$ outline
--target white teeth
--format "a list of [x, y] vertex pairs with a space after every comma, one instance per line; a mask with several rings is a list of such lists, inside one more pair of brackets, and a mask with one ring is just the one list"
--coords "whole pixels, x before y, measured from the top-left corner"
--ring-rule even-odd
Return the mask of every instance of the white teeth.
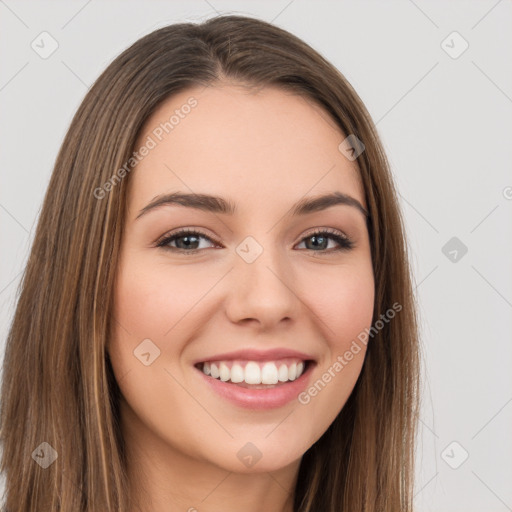
[[244, 381], [245, 374], [244, 376], [244, 370], [242, 366], [238, 364], [233, 364], [232, 368], [231, 369], [231, 382], [235, 383], [239, 383], [243, 381]]
[[227, 365], [223, 362], [221, 362], [219, 368], [220, 380], [222, 381], [226, 381], [230, 379], [230, 371]]
[[261, 371], [261, 384], [276, 384], [278, 381], [278, 372], [275, 363], [268, 362], [264, 364], [264, 365]]
[[203, 373], [224, 382], [240, 383], [272, 385], [289, 381], [293, 381], [302, 375], [305, 365], [304, 361], [297, 361], [291, 362], [289, 358], [287, 364], [283, 363], [277, 363], [270, 361], [264, 363], [252, 361], [245, 362], [223, 361], [217, 361], [216, 363], [204, 362], [202, 368]]
[[212, 378], [218, 378], [220, 375], [219, 370], [216, 364], [214, 363], [212, 363], [210, 369]]
[[279, 367], [278, 378], [280, 382], [284, 382], [288, 381], [288, 367], [284, 364], [283, 364]]
[[297, 373], [296, 363], [292, 363], [289, 368], [289, 380], [293, 381], [294, 380], [296, 379]]
[[245, 382], [249, 384], [261, 384], [261, 373], [260, 368], [258, 364], [254, 362], [248, 362], [245, 368]]

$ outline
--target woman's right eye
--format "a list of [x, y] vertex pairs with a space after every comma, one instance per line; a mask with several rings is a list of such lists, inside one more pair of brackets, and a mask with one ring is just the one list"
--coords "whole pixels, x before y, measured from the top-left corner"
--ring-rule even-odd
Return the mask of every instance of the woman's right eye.
[[[184, 229], [164, 237], [161, 241], [157, 243], [157, 247], [160, 247], [166, 250], [176, 251], [186, 253], [195, 253], [195, 252], [205, 248], [206, 247], [198, 247], [199, 241], [201, 239], [206, 239], [213, 243], [214, 243], [210, 237], [200, 231], [188, 229]], [[172, 242], [176, 242], [176, 247], [170, 246]]]

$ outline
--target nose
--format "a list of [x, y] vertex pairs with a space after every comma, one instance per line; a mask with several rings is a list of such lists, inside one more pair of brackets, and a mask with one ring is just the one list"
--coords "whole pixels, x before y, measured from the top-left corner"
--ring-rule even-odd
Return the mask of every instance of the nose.
[[263, 251], [251, 264], [237, 254], [235, 258], [235, 267], [230, 274], [229, 290], [229, 297], [226, 303], [226, 314], [233, 323], [258, 323], [262, 330], [269, 330], [285, 320], [290, 322], [296, 319], [300, 310], [301, 302], [298, 296], [299, 291], [295, 289], [297, 282], [293, 269], [282, 250], [272, 247], [263, 247]]

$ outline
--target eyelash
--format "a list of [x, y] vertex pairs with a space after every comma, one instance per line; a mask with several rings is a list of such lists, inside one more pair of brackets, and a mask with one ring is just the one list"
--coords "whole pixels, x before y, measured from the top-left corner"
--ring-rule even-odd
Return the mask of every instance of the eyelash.
[[[220, 244], [205, 233], [198, 229], [185, 228], [170, 235], [165, 235], [161, 240], [157, 242], [156, 247], [159, 247], [165, 250], [181, 253], [194, 254], [204, 249], [195, 249], [187, 250], [168, 246], [169, 243], [185, 235], [201, 235], [201, 237], [205, 238], [214, 243]], [[321, 229], [311, 233], [304, 237], [300, 242], [301, 243], [305, 240], [314, 236], [324, 235], [338, 243], [340, 247], [333, 249], [316, 251], [312, 249], [305, 249], [314, 253], [329, 253], [341, 251], [348, 251], [354, 247], [354, 242], [345, 235], [333, 230], [326, 228], [328, 229]]]

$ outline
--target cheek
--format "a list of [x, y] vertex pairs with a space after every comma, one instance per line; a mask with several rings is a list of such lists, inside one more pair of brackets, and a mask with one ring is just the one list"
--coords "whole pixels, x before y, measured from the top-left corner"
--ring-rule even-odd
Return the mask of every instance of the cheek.
[[340, 270], [339, 268], [329, 276], [324, 275], [320, 280], [318, 271], [314, 282], [309, 283], [309, 290], [306, 296], [311, 300], [308, 304], [317, 319], [316, 327], [321, 330], [321, 336], [325, 341], [325, 351], [315, 370], [315, 374], [308, 388], [298, 398], [304, 417], [316, 417], [317, 421], [303, 424], [310, 426], [309, 438], [318, 439], [337, 416], [347, 401], [361, 372], [366, 352], [366, 344], [362, 342], [361, 334], [371, 327], [374, 307], [374, 283], [372, 265], [368, 263], [359, 267], [353, 267]]
[[304, 295], [309, 301], [308, 305], [318, 320], [317, 324], [322, 331], [323, 338], [327, 341], [332, 358], [336, 357], [340, 351], [345, 351], [347, 346], [366, 328], [370, 327], [373, 315], [374, 305], [374, 285], [373, 272], [370, 261], [361, 264], [342, 268], [333, 268], [324, 273], [316, 272], [314, 279], [309, 280], [303, 285], [305, 290]]
[[[208, 418], [183, 385], [184, 379], [178, 361], [191, 331], [191, 321], [187, 314], [205, 292], [205, 283], [192, 273], [177, 269], [171, 273], [151, 262], [135, 257], [126, 257], [119, 267], [115, 291], [113, 331], [107, 347], [115, 376], [124, 399], [122, 405], [127, 422], [132, 424], [127, 429], [132, 433], [143, 426], [169, 440], [181, 439], [183, 448], [194, 451], [194, 445], [186, 445], [190, 439], [190, 425], [194, 425], [199, 433], [211, 427]], [[176, 410], [184, 411], [183, 421], [176, 421]], [[144, 358], [144, 354], [149, 354], [145, 363]]]
[[[119, 264], [115, 290], [113, 331], [108, 342], [107, 348], [117, 379], [130, 372], [130, 380], [140, 377], [139, 373], [145, 373], [143, 380], [147, 381], [147, 375], [154, 373], [154, 369], [161, 366], [164, 359], [172, 358], [180, 348], [179, 344], [163, 344], [164, 335], [176, 323], [181, 311], [180, 302], [174, 289], [170, 290], [169, 283], [162, 280], [161, 273], [152, 265], [145, 264], [144, 260], [133, 255], [129, 252]], [[140, 357], [149, 352], [151, 364], [146, 367]]]
[[[119, 270], [115, 301], [116, 306], [114, 310], [116, 319], [125, 332], [131, 334], [134, 342], [145, 338], [168, 339], [172, 334], [167, 334], [172, 329], [175, 339], [175, 333], [180, 330], [182, 324], [181, 320], [185, 317], [213, 283], [209, 284], [200, 273], [188, 271], [178, 267], [170, 271], [169, 266], [135, 255], [126, 259], [125, 263]], [[173, 342], [172, 347], [181, 348]]]
[[143, 386], [150, 384], [156, 387], [155, 381], [164, 376], [164, 381], [170, 380], [164, 369], [171, 369], [180, 372], [180, 361], [188, 341], [200, 324], [197, 319], [197, 312], [202, 304], [206, 292], [213, 287], [218, 279], [216, 275], [206, 271], [199, 272], [177, 266], [173, 270], [166, 265], [142, 255], [136, 251], [127, 250], [119, 265], [115, 289], [113, 330], [107, 343], [107, 347], [116, 377], [122, 379], [124, 375], [130, 374], [128, 381], [140, 380]]

